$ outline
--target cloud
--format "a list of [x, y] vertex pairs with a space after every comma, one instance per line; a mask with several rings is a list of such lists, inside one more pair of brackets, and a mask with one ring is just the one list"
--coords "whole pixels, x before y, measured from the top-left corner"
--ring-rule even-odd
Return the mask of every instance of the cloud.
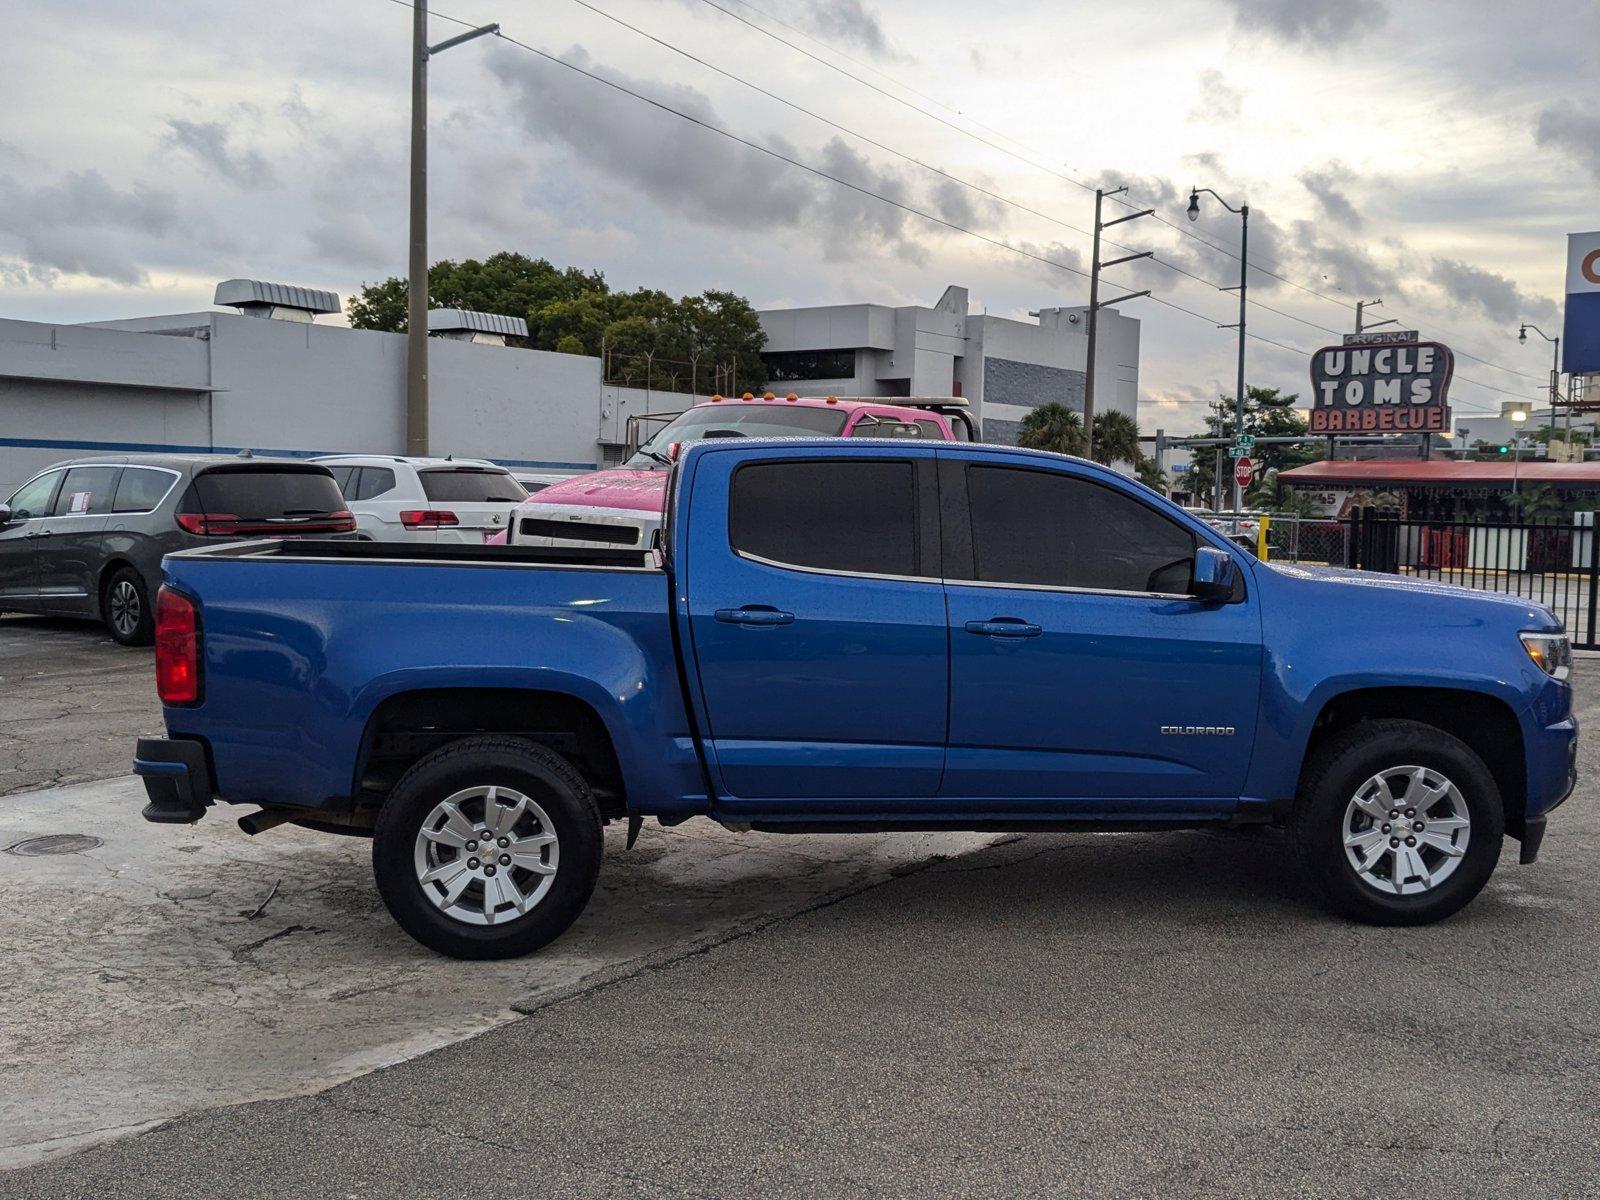
[[1524, 319], [1554, 316], [1554, 306], [1547, 298], [1527, 295], [1511, 280], [1499, 274], [1456, 260], [1439, 259], [1434, 262], [1429, 279], [1444, 290], [1452, 306], [1461, 309], [1475, 309], [1492, 320], [1507, 326]]
[[1287, 44], [1310, 50], [1331, 50], [1357, 39], [1386, 23], [1389, 14], [1384, 0], [1224, 0], [1234, 12], [1235, 27], [1242, 32], [1264, 35]]
[[860, 48], [879, 58], [903, 58], [890, 45], [877, 14], [866, 9], [860, 0], [807, 0], [788, 11], [788, 15], [825, 40], [841, 41]]
[[1596, 179], [1600, 181], [1600, 112], [1585, 112], [1566, 102], [1545, 108], [1540, 114], [1534, 131], [1538, 146], [1552, 148], [1564, 152], [1573, 158]]
[[1297, 178], [1315, 200], [1320, 214], [1329, 220], [1352, 230], [1360, 230], [1364, 223], [1362, 217], [1343, 189], [1357, 177], [1350, 167], [1334, 159], [1320, 169], [1303, 171]]
[[[887, 249], [903, 260], [919, 261], [929, 240], [930, 226], [904, 210], [781, 163], [601, 85], [574, 80], [558, 68], [504, 48], [490, 57], [490, 69], [513, 96], [513, 117], [533, 139], [560, 142], [576, 159], [595, 170], [599, 184], [618, 189], [636, 203], [649, 203], [712, 228], [760, 231], [788, 228], [807, 231], [821, 238], [827, 258], [840, 259], [863, 247]], [[840, 180], [902, 204], [930, 209], [962, 225], [994, 214], [971, 194], [946, 183], [935, 187], [925, 176], [878, 166], [836, 136], [819, 147], [801, 147], [775, 134], [751, 139]], [[726, 127], [706, 95], [691, 86], [643, 81], [593, 63], [584, 49], [575, 46], [564, 60], [627, 88], [652, 97], [717, 129]]]
[[263, 156], [255, 150], [235, 151], [229, 147], [230, 132], [222, 122], [197, 122], [179, 118], [168, 118], [166, 143], [190, 154], [206, 167], [232, 182], [247, 185], [270, 183], [274, 180], [272, 169]]
[[1237, 120], [1241, 115], [1244, 92], [1228, 83], [1222, 71], [1210, 69], [1200, 73], [1197, 79], [1197, 101], [1187, 116], [1192, 121], [1207, 123], [1225, 123]]
[[129, 235], [163, 236], [177, 226], [177, 206], [172, 194], [137, 183], [126, 189], [115, 188], [93, 169], [68, 173], [57, 183], [36, 184], [0, 174], [0, 234], [8, 234], [20, 247], [20, 257], [8, 272], [14, 277], [49, 283], [59, 274], [82, 274], [125, 284], [144, 283], [148, 274], [129, 250]]

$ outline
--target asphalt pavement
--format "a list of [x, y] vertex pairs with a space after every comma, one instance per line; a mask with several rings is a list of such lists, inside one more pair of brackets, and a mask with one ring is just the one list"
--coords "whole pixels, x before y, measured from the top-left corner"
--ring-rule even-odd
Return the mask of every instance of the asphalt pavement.
[[[1540, 863], [1521, 868], [1512, 842], [1488, 890], [1457, 918], [1423, 929], [1375, 930], [1330, 917], [1303, 899], [1275, 834], [1182, 833], [1019, 837], [954, 859], [924, 859], [854, 891], [519, 1004], [527, 1014], [479, 1035], [308, 1096], [202, 1111], [120, 1140], [0, 1176], [0, 1196], [931, 1195], [1576, 1197], [1600, 1194], [1600, 820], [1595, 816], [1597, 752], [1592, 736], [1581, 749], [1579, 791], [1553, 819]], [[1600, 664], [1579, 663], [1580, 712], [1592, 730], [1600, 720]]]

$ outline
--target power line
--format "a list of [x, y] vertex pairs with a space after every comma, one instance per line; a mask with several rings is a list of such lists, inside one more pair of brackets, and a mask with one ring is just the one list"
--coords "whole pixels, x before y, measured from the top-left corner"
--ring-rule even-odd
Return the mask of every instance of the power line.
[[[1028, 156], [1038, 153], [1010, 136], [981, 124], [960, 109], [906, 84], [883, 71], [852, 57], [745, 0], [733, 1], [843, 58], [867, 69], [907, 91], [943, 108], [1025, 150], [1027, 155], [1000, 145], [886, 90], [805, 49], [711, 0], [700, 0], [706, 5], [833, 71], [845, 76], [883, 96], [980, 143], [1089, 192], [1093, 192], [1096, 186], [1059, 171]], [[1349, 308], [1349, 301], [1332, 296], [1294, 280], [1258, 260], [1248, 263], [1248, 269], [1265, 275], [1311, 296], [1342, 308]], [[1155, 219], [1176, 232], [1230, 258], [1239, 259], [1237, 253], [1157, 213]], [[1510, 374], [1537, 381], [1539, 377], [1458, 349], [1461, 356]], [[1262, 305], [1266, 310], [1332, 333], [1314, 322]], [[1137, 201], [1114, 198], [1114, 202], [1131, 210], [1137, 206]], [[1182, 269], [1158, 259], [1163, 265], [1182, 273]], [[1456, 337], [1450, 331], [1434, 323], [1447, 336]], [[1200, 280], [1216, 288], [1209, 280]]]
[[[1089, 272], [965, 226], [859, 185], [735, 133], [517, 39], [499, 30], [497, 36], [522, 50], [745, 147], [929, 222], [1037, 262], [1088, 279]], [[1214, 318], [1160, 296], [1150, 295], [1152, 302], [1216, 326]], [[1251, 339], [1309, 358], [1312, 352], [1248, 330]], [[440, 19], [471, 28], [470, 21], [435, 12]], [[1462, 381], [1499, 391], [1505, 390], [1471, 380]], [[390, 0], [399, 6], [410, 8], [409, 0]], [[576, 0], [588, 9], [594, 6]]]

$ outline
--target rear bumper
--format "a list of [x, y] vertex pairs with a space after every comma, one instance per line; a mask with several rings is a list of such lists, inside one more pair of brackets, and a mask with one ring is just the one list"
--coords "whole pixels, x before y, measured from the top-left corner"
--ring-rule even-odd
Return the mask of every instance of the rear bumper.
[[214, 789], [203, 745], [197, 741], [178, 739], [142, 738], [137, 741], [133, 772], [143, 779], [149, 802], [141, 812], [146, 820], [158, 823], [193, 823], [201, 818], [212, 801]]

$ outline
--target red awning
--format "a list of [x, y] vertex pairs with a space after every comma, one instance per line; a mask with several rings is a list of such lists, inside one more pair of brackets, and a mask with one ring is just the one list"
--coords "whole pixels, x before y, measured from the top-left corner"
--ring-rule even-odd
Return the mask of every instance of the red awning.
[[1525, 460], [1516, 465], [1509, 458], [1502, 461], [1459, 461], [1390, 459], [1386, 460], [1337, 460], [1316, 462], [1280, 473], [1279, 478], [1287, 484], [1313, 486], [1349, 484], [1360, 486], [1510, 486], [1515, 479], [1519, 484], [1600, 490], [1600, 463], [1559, 463]]

